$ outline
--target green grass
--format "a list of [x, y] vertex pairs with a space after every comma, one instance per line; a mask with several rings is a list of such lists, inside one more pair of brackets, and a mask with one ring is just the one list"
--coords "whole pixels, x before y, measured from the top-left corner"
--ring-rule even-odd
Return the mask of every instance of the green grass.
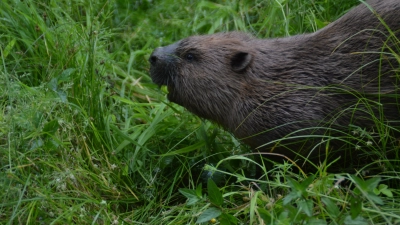
[[[104, 0], [99, 2], [86, 0], [68, 1], [5, 0], [0, 3], [0, 135], [0, 224], [192, 224], [214, 218], [221, 224], [262, 224], [262, 219], [267, 224], [396, 224], [400, 223], [400, 190], [398, 174], [398, 161], [382, 160], [351, 174], [325, 172], [329, 165], [318, 165], [315, 174], [302, 174], [293, 163], [275, 164], [270, 168], [255, 160], [249, 149], [213, 124], [199, 119], [180, 107], [167, 101], [164, 92], [151, 82], [148, 73], [149, 65], [147, 59], [154, 48], [171, 43], [190, 35], [233, 30], [247, 31], [259, 37], [278, 37], [314, 31], [333, 21], [359, 2], [346, 0], [290, 1], [140, 1]], [[394, 137], [385, 135], [385, 126], [380, 126], [380, 131], [373, 135], [386, 141], [372, 143], [371, 134], [359, 128], [353, 139], [359, 140], [359, 149], [375, 154], [395, 149], [398, 144], [390, 144]], [[265, 173], [262, 178], [255, 177], [254, 172], [257, 168]], [[367, 174], [368, 170], [378, 167], [380, 172]], [[206, 179], [211, 173], [217, 185]], [[199, 177], [205, 164], [207, 169]]]

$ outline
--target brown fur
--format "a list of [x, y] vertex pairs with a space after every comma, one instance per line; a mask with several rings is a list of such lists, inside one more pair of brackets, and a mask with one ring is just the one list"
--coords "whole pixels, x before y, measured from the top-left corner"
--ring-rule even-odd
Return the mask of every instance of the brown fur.
[[[389, 39], [389, 33], [385, 26], [379, 21], [378, 17], [382, 18], [399, 39], [400, 19], [400, 0], [374, 0], [367, 3], [376, 11], [376, 15], [363, 4], [356, 7], [339, 19], [326, 27], [314, 33], [278, 39], [257, 39], [243, 33], [235, 32], [189, 37], [171, 45], [154, 50], [150, 58], [151, 66], [151, 77], [156, 84], [168, 86], [169, 92], [168, 96], [169, 100], [183, 106], [198, 116], [214, 121], [254, 148], [264, 145], [284, 137], [308, 134], [322, 134], [327, 130], [317, 127], [347, 127], [350, 123], [365, 128], [375, 125], [371, 118], [371, 114], [382, 118], [384, 123], [399, 119], [399, 109], [396, 96], [398, 90], [395, 70], [399, 71], [399, 63], [391, 54], [379, 54], [383, 51], [389, 52], [385, 43], [393, 48], [393, 36]], [[367, 107], [361, 103], [364, 97], [377, 102], [368, 102]], [[378, 94], [393, 95], [382, 99]], [[380, 114], [379, 103], [382, 104], [383, 114]]]

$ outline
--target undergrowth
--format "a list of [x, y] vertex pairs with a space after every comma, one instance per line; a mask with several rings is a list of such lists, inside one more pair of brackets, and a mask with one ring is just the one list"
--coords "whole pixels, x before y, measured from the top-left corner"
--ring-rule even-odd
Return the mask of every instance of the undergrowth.
[[[152, 83], [148, 75], [149, 64], [147, 59], [154, 48], [172, 43], [186, 36], [232, 30], [246, 31], [260, 38], [285, 36], [314, 31], [333, 21], [359, 2], [346, 0], [330, 1], [178, 1], [68, 0], [64, 1], [7, 0], [0, 2], [0, 110], [0, 224], [192, 224], [196, 223], [249, 224], [400, 224], [398, 162], [388, 159], [377, 161], [351, 174], [326, 172], [332, 160], [316, 166], [316, 172], [312, 174], [304, 173], [292, 162], [266, 164], [233, 137], [209, 122], [201, 120], [180, 107], [167, 101], [164, 92]], [[344, 136], [359, 140], [356, 148], [378, 155], [384, 150], [396, 151], [396, 141], [385, 133], [385, 124], [375, 133], [356, 127]], [[380, 168], [379, 173], [368, 173], [371, 168]]]

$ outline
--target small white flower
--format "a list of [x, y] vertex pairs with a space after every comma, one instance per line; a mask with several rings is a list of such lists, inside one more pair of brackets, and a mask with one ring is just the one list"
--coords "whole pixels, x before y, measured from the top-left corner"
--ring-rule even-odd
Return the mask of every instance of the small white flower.
[[67, 188], [65, 183], [63, 183], [57, 186], [57, 188], [58, 190], [65, 191]]
[[356, 151], [357, 150], [361, 149], [361, 146], [357, 145], [355, 147]]
[[372, 141], [367, 141], [366, 144], [367, 146], [371, 146], [372, 145]]
[[352, 131], [353, 135], [357, 135], [359, 132], [356, 130], [354, 130]]
[[112, 164], [111, 166], [111, 170], [113, 170], [117, 168], [118, 166], [116, 164]]
[[108, 203], [104, 200], [102, 200], [100, 204], [102, 205], [106, 205]]

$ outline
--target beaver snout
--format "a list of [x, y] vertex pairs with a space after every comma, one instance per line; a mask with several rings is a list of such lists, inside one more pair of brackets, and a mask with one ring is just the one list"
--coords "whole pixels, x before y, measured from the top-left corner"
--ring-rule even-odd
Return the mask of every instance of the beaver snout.
[[151, 66], [158, 66], [160, 63], [161, 65], [164, 63], [170, 63], [175, 59], [177, 58], [176, 54], [176, 50], [178, 46], [178, 43], [176, 43], [163, 47], [159, 47], [155, 49], [149, 58], [149, 63], [150, 61]]
[[156, 65], [156, 64], [159, 59], [161, 55], [160, 54], [162, 50], [162, 47], [158, 47], [160, 48], [157, 48], [154, 50], [149, 58], [149, 61], [152, 66]]
[[159, 85], [172, 85], [172, 76], [175, 65], [179, 58], [177, 55], [176, 50], [178, 46], [178, 43], [176, 43], [163, 47], [159, 47], [155, 49], [149, 58], [150, 66], [150, 74], [153, 82]]

